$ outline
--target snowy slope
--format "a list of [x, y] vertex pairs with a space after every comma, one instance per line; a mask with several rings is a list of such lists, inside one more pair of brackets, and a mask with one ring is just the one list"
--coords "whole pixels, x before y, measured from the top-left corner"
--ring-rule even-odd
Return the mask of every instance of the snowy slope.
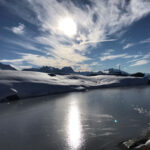
[[39, 96], [49, 94], [60, 93], [72, 91], [78, 91], [87, 89], [98, 88], [109, 87], [126, 86], [141, 85], [148, 84], [148, 78], [123, 77], [106, 75], [92, 76], [72, 75], [67, 75], [63, 76], [63, 75], [50, 76], [46, 73], [35, 72], [29, 71], [6, 71], [2, 70], [4, 71], [0, 71], [0, 100], [4, 99], [9, 96], [16, 95], [20, 98], [24, 98], [34, 96]]

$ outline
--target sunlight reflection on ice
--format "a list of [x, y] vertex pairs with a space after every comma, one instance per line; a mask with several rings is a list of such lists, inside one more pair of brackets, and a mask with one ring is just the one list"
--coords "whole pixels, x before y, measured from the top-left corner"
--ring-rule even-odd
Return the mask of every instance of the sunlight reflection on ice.
[[72, 150], [76, 150], [81, 146], [83, 139], [82, 127], [81, 122], [80, 115], [80, 111], [76, 102], [74, 101], [73, 101], [70, 106], [69, 110], [68, 119], [68, 126], [67, 130], [68, 138], [68, 143]]

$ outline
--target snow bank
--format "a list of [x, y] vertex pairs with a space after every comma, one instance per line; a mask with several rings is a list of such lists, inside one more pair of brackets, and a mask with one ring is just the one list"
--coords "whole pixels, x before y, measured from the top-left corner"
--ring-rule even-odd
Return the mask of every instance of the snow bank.
[[72, 75], [64, 75], [66, 76], [61, 75], [51, 76], [46, 73], [35, 72], [29, 71], [6, 71], [2, 70], [4, 71], [0, 71], [0, 99], [1, 101], [11, 96], [16, 95], [20, 98], [23, 98], [35, 96], [39, 96], [49, 94], [60, 93], [72, 91], [78, 91], [95, 88], [111, 87], [126, 86], [143, 85], [148, 83], [148, 79], [146, 78], [125, 77], [114, 76], [106, 75], [92, 76]]

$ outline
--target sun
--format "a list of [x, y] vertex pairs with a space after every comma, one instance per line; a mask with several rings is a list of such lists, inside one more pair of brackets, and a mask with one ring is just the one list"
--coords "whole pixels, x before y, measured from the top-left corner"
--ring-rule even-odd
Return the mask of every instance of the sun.
[[72, 18], [68, 17], [61, 19], [58, 24], [58, 27], [59, 31], [60, 31], [64, 34], [69, 37], [74, 37], [72, 36], [76, 35], [77, 31], [77, 26], [75, 22]]

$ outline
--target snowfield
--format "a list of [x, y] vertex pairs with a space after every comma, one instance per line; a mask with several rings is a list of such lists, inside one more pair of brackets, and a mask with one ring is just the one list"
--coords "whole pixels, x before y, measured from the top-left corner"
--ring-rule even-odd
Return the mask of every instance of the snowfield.
[[106, 75], [91, 76], [73, 75], [62, 75], [50, 76], [49, 74], [45, 73], [36, 72], [28, 71], [19, 71], [1, 70], [0, 73], [0, 101], [3, 101], [8, 99], [15, 95], [20, 99], [29, 97], [46, 95], [47, 94], [52, 94], [68, 92], [75, 91], [79, 91], [88, 89], [101, 88], [110, 87], [114, 87], [131, 86], [144, 85], [148, 84], [148, 78], [125, 77], [120, 76]]

